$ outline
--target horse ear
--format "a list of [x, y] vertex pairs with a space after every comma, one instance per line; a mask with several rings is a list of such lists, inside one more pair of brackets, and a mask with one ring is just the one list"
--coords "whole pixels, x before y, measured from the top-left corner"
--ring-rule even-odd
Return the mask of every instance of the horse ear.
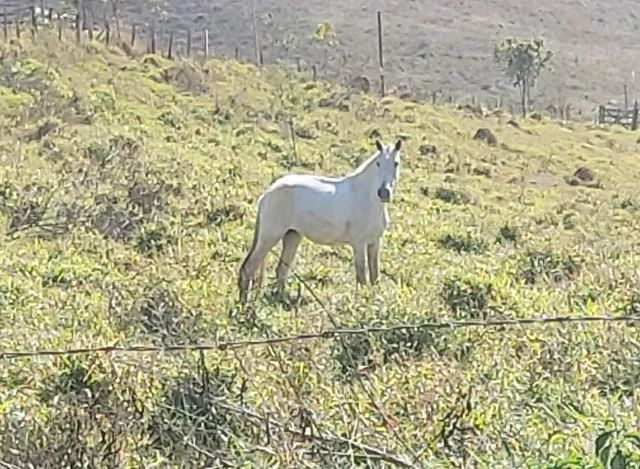
[[400, 139], [398, 139], [395, 145], [394, 150], [396, 152], [398, 152], [401, 148], [402, 144], [402, 140]]
[[376, 141], [376, 146], [378, 150], [378, 151], [382, 152], [383, 151], [383, 147], [381, 143], [377, 138]]

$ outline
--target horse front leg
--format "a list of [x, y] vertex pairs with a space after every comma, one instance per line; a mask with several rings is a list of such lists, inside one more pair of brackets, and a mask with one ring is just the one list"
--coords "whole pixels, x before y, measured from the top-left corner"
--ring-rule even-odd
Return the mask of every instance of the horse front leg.
[[358, 244], [352, 246], [354, 254], [354, 262], [356, 274], [356, 284], [366, 285], [367, 281], [366, 274], [366, 245]]
[[378, 282], [379, 274], [379, 255], [381, 242], [378, 239], [376, 242], [372, 243], [367, 246], [367, 258], [368, 262], [369, 272], [370, 281], [372, 285], [376, 284]]

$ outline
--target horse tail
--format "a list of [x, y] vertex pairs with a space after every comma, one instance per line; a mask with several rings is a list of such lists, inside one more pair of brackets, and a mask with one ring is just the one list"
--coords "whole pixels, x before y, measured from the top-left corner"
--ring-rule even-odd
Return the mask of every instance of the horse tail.
[[[260, 234], [260, 219], [262, 214], [263, 206], [263, 196], [262, 194], [258, 200], [258, 207], [254, 230], [254, 232], [251, 246], [240, 267], [238, 280], [239, 284], [242, 282], [242, 277], [245, 272], [245, 268], [247, 263], [253, 254], [257, 244]], [[263, 270], [263, 264], [259, 267]]]

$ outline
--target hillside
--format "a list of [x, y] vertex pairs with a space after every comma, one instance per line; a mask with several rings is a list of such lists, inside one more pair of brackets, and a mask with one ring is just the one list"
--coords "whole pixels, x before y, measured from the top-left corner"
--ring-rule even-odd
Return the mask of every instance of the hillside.
[[[426, 467], [600, 467], [595, 449], [607, 448], [612, 458], [640, 461], [637, 443], [623, 435], [640, 428], [637, 328], [630, 322], [567, 323], [485, 328], [410, 329], [254, 346], [227, 347], [204, 352], [124, 353], [14, 358], [8, 351], [93, 347], [231, 342], [330, 330], [332, 316], [341, 328], [451, 321], [639, 314], [639, 206], [637, 135], [624, 129], [528, 120], [514, 122], [500, 112], [484, 119], [446, 107], [423, 106], [390, 98], [378, 100], [272, 67], [261, 69], [230, 61], [170, 62], [153, 55], [126, 56], [120, 49], [57, 40], [43, 31], [34, 46], [28, 38], [0, 46], [0, 226], [5, 236], [0, 248], [0, 461], [13, 466], [64, 467], [79, 462], [102, 467], [281, 466], [344, 467], [369, 461], [374, 467], [419, 461]], [[303, 241], [287, 301], [272, 295], [274, 255], [267, 264], [268, 284], [245, 311], [237, 307], [236, 271], [251, 240], [257, 195], [276, 177], [290, 171], [342, 175], [373, 152], [376, 133], [386, 141], [405, 138], [403, 168], [382, 253], [380, 286], [356, 292], [349, 248], [327, 249]], [[489, 128], [497, 138], [496, 146], [472, 139], [478, 128]], [[291, 146], [288, 118], [293, 117], [296, 151]]]
[[[492, 58], [494, 43], [508, 36], [543, 36], [556, 54], [551, 71], [543, 73], [535, 96], [537, 109], [571, 104], [573, 116], [591, 120], [598, 105], [613, 99], [623, 104], [623, 85], [628, 84], [630, 99], [637, 98], [638, 86], [632, 74], [640, 57], [640, 44], [636, 39], [640, 27], [636, 1], [620, 0], [612, 4], [585, 0], [540, 1], [472, 0], [418, 2], [353, 0], [349, 2], [298, 0], [255, 0], [259, 31], [266, 61], [302, 59], [305, 68], [316, 64], [321, 75], [340, 82], [362, 74], [371, 80], [375, 90], [379, 90], [376, 29], [376, 9], [383, 11], [387, 82], [392, 86], [408, 85], [416, 96], [428, 96], [435, 91], [443, 101], [451, 96], [460, 101], [469, 101], [473, 97], [488, 104], [503, 98], [505, 104], [512, 104], [516, 94], [508, 81], [502, 77]], [[242, 57], [253, 61], [255, 54], [249, 2], [236, 0], [209, 2], [202, 0], [165, 0], [164, 14], [155, 18], [165, 35], [169, 29], [177, 30], [178, 40], [184, 42], [188, 27], [199, 32], [209, 27], [213, 51], [225, 57], [232, 57], [237, 46]], [[126, 0], [118, 2], [122, 18], [149, 26], [154, 16], [147, 6], [149, 0]], [[329, 50], [314, 44], [310, 38], [319, 22], [329, 21], [334, 25], [339, 44]], [[0, 0], [0, 4], [15, 10], [26, 3], [16, 0]]]

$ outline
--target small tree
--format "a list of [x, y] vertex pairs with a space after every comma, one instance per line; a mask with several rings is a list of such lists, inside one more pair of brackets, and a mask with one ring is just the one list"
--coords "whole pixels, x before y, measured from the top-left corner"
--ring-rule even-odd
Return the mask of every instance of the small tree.
[[542, 39], [526, 39], [508, 38], [496, 44], [494, 52], [494, 59], [504, 67], [504, 72], [513, 82], [513, 86], [519, 88], [523, 117], [526, 116], [527, 110], [530, 104], [530, 93], [541, 71], [547, 64], [552, 57], [552, 52], [546, 49]]
[[311, 36], [311, 42], [313, 46], [317, 47], [322, 51], [323, 57], [323, 61], [322, 68], [327, 68], [330, 60], [330, 52], [332, 56], [335, 49], [341, 44], [338, 38], [333, 24], [329, 22], [323, 22], [318, 24], [314, 32]]

